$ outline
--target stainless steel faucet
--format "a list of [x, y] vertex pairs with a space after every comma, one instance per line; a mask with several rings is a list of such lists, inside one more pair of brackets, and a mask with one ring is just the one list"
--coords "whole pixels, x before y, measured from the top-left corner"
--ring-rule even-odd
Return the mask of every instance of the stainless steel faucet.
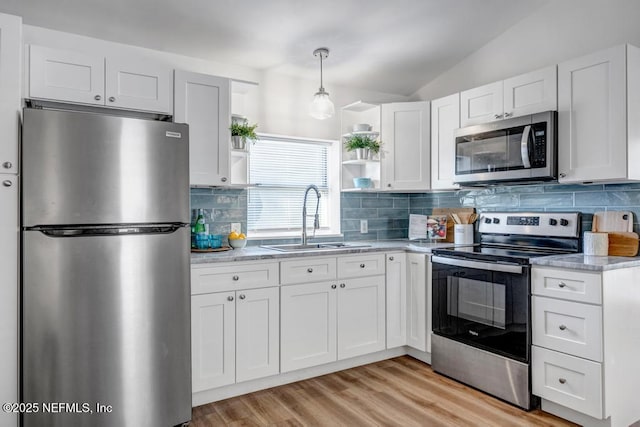
[[302, 215], [302, 228], [301, 245], [306, 245], [307, 241], [306, 224], [307, 212], [306, 208], [307, 198], [309, 191], [313, 189], [316, 192], [317, 196], [316, 211], [314, 217], [314, 236], [316, 230], [320, 228], [318, 211], [319, 207], [320, 198], [321, 196], [317, 186], [312, 184], [307, 187], [305, 191], [303, 204]]

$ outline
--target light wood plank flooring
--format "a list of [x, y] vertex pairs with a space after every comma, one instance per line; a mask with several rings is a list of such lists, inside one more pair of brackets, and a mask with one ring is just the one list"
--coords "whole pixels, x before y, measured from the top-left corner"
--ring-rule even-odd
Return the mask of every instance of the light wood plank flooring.
[[572, 426], [573, 424], [539, 410], [526, 412], [433, 372], [430, 366], [408, 356], [404, 356], [257, 392], [194, 408], [192, 427], [225, 426], [462, 426]]

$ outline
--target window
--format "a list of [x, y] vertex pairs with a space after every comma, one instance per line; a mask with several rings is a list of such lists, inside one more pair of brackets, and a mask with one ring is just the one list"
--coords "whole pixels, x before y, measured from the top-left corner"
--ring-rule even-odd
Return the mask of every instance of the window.
[[[320, 229], [316, 231], [316, 235], [340, 234], [339, 154], [337, 141], [319, 140], [268, 135], [260, 135], [260, 141], [250, 146], [249, 171], [249, 183], [256, 186], [248, 189], [248, 211], [247, 228], [253, 237], [283, 237], [300, 235], [302, 224], [302, 209], [305, 190], [310, 183], [316, 185], [320, 191], [319, 209]], [[317, 195], [312, 189], [307, 196], [307, 225], [308, 235], [312, 236], [314, 214], [316, 209]]]

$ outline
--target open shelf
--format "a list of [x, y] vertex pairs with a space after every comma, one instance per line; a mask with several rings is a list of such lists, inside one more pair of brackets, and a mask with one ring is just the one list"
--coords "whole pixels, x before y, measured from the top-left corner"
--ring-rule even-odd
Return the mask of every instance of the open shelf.
[[380, 163], [380, 160], [369, 160], [360, 159], [356, 160], [346, 160], [341, 163], [344, 165], [363, 165]]

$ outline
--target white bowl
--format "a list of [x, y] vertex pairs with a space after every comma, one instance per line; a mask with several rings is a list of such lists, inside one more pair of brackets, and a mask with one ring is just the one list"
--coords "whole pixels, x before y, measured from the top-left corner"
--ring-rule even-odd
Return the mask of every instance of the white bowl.
[[364, 123], [360, 124], [357, 124], [353, 125], [352, 130], [353, 128], [353, 132], [367, 132], [372, 130], [372, 126], [368, 124]]
[[247, 240], [245, 239], [228, 239], [229, 243], [230, 246], [235, 249], [241, 249], [245, 247], [247, 243]]

